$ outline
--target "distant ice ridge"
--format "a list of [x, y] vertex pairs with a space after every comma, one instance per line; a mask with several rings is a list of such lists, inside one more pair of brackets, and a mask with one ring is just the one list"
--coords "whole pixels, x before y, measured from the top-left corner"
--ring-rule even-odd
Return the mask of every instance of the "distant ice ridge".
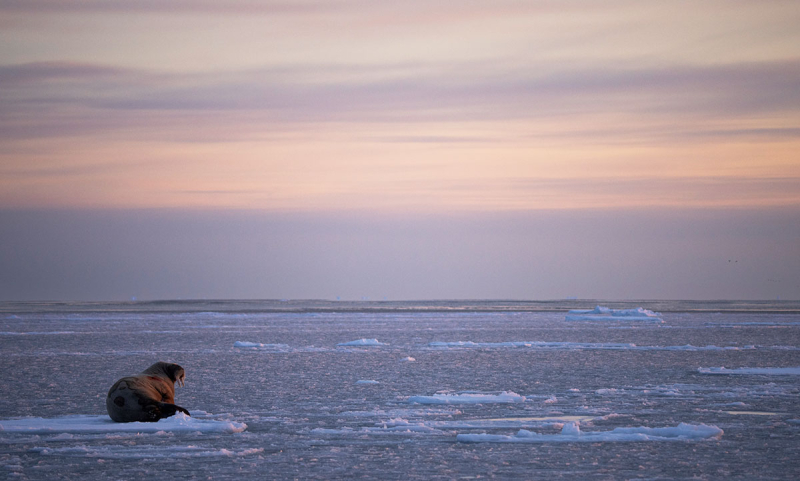
[[363, 338], [356, 340], [342, 343], [338, 343], [337, 346], [384, 346], [389, 345], [379, 341], [376, 339], [369, 339]]
[[20, 332], [2, 331], [0, 334], [2, 336], [27, 336], [50, 335], [65, 335], [80, 334], [84, 334], [83, 332], [71, 331], [40, 331]]
[[540, 349], [577, 350], [583, 349], [590, 350], [633, 350], [646, 351], [650, 350], [661, 351], [703, 351], [726, 350], [751, 350], [760, 349], [777, 350], [784, 348], [781, 346], [762, 347], [750, 346], [716, 346], [712, 345], [702, 346], [685, 345], [681, 346], [641, 346], [631, 343], [601, 343], [528, 341], [490, 342], [456, 341], [451, 342], [435, 341], [428, 343], [429, 347], [438, 348], [523, 348]]
[[38, 417], [4, 420], [0, 420], [0, 432], [9, 433], [42, 434], [65, 433], [118, 433], [122, 432], [145, 433], [170, 432], [175, 433], [189, 432], [218, 433], [236, 433], [244, 431], [248, 426], [244, 423], [203, 419], [187, 416], [181, 412], [168, 418], [152, 423], [137, 422], [125, 423], [117, 423], [113, 421], [106, 415], [75, 415], [53, 418], [42, 418]]
[[644, 427], [616, 428], [610, 431], [604, 431], [582, 432], [577, 421], [564, 424], [560, 434], [541, 434], [523, 429], [519, 430], [516, 435], [472, 434], [457, 434], [457, 441], [467, 443], [492, 442], [497, 443], [532, 443], [555, 442], [625, 442], [648, 441], [672, 441], [720, 439], [723, 434], [723, 430], [713, 425], [682, 423], [675, 427], [650, 428]]
[[613, 309], [601, 306], [597, 306], [591, 310], [570, 310], [564, 320], [571, 321], [629, 321], [664, 322], [661, 318], [661, 314], [640, 307], [633, 309]]
[[411, 403], [422, 404], [471, 404], [494, 403], [516, 403], [525, 402], [526, 397], [511, 391], [504, 391], [499, 394], [470, 393], [456, 394], [437, 394], [430, 396], [412, 396], [407, 400]]
[[711, 367], [707, 368], [701, 367], [697, 371], [703, 374], [736, 375], [800, 375], [800, 367], [774, 368], [761, 368], [747, 367], [732, 369], [728, 369], [724, 367]]

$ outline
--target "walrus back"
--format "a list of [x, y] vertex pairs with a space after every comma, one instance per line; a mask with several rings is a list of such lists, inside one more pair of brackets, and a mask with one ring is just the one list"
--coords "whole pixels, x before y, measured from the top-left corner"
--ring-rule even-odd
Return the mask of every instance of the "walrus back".
[[123, 378], [116, 382], [109, 391], [107, 396], [106, 403], [107, 410], [109, 415], [113, 421], [118, 422], [153, 421], [152, 417], [149, 412], [145, 407], [147, 403], [147, 398], [140, 395], [136, 388], [137, 383], [134, 378]]
[[189, 413], [187, 411], [174, 405], [174, 389], [169, 382], [154, 376], [141, 375], [122, 378], [113, 385], [109, 391], [106, 400], [107, 411], [112, 420], [116, 422], [154, 422], [173, 415], [178, 411]]

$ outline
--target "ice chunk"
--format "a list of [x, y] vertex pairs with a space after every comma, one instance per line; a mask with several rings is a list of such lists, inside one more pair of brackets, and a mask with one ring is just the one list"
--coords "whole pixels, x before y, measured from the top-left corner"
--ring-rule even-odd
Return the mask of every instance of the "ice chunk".
[[713, 425], [682, 423], [675, 427], [650, 428], [644, 427], [616, 428], [610, 431], [603, 431], [587, 432], [581, 431], [577, 423], [566, 423], [562, 429], [561, 434], [542, 434], [522, 429], [514, 436], [506, 435], [482, 434], [457, 434], [457, 441], [468, 443], [490, 442], [501, 443], [532, 443], [555, 442], [624, 442], [647, 441], [670, 441], [693, 440], [720, 439], [723, 434], [723, 430]]
[[379, 341], [376, 339], [369, 339], [363, 338], [360, 339], [342, 343], [338, 343], [337, 346], [382, 346], [389, 345]]
[[359, 380], [354, 384], [371, 385], [376, 384], [380, 384], [380, 382], [375, 380]]
[[703, 374], [740, 375], [800, 375], [800, 367], [796, 367], [776, 368], [778, 367], [762, 368], [747, 367], [732, 369], [728, 369], [724, 367], [711, 367], [707, 368], [701, 367], [697, 371]]
[[563, 435], [567, 435], [576, 436], [580, 435], [581, 431], [580, 430], [579, 423], [572, 421], [574, 422], [565, 423], [562, 428], [561, 433]]
[[437, 394], [430, 396], [413, 396], [408, 399], [409, 403], [424, 404], [471, 404], [494, 403], [514, 403], [525, 402], [526, 397], [510, 391], [504, 391], [499, 394], [470, 393], [456, 394]]
[[571, 321], [629, 321], [664, 322], [661, 318], [661, 314], [640, 307], [633, 309], [613, 309], [601, 306], [597, 306], [591, 310], [570, 310], [564, 320]]
[[0, 431], [7, 433], [43, 434], [66, 433], [109, 433], [130, 432], [139, 433], [174, 432], [235, 433], [244, 431], [248, 426], [243, 423], [228, 421], [221, 421], [192, 417], [179, 413], [171, 417], [166, 418], [154, 423], [135, 422], [127, 423], [117, 423], [113, 421], [106, 415], [75, 415], [53, 418], [42, 418], [38, 417], [4, 420], [0, 420]]
[[409, 356], [401, 359], [400, 362], [414, 362], [417, 360], [414, 358]]

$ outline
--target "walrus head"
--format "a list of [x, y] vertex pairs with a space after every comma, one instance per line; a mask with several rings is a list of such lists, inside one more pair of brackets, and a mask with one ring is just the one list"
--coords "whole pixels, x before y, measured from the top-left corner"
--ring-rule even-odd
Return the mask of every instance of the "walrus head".
[[179, 386], [184, 387], [185, 371], [180, 365], [172, 363], [161, 362], [157, 362], [144, 371], [143, 374], [149, 374], [165, 376], [170, 379], [173, 383], [177, 382]]

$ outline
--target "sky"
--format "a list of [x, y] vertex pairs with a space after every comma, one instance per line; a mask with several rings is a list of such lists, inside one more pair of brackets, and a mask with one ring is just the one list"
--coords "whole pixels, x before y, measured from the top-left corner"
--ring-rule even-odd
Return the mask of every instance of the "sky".
[[187, 298], [554, 299], [569, 297], [619, 299], [800, 299], [800, 5], [795, 1], [490, 1], [232, 1], [0, 0], [0, 300], [106, 300]]

